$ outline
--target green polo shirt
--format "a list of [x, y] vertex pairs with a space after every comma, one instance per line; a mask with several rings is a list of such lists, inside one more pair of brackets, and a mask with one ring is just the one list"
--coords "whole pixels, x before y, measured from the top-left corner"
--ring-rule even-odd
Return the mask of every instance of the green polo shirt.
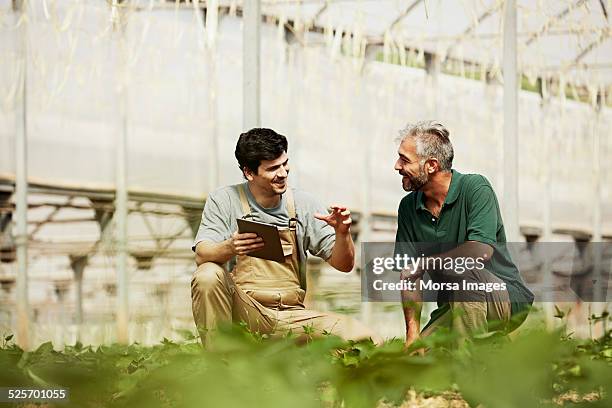
[[400, 202], [398, 213], [398, 227], [396, 239], [396, 246], [412, 245], [418, 242], [418, 251], [426, 256], [439, 254], [467, 241], [477, 241], [493, 246], [494, 252], [490, 260], [485, 263], [485, 268], [505, 282], [510, 297], [513, 315], [523, 312], [532, 304], [534, 296], [524, 283], [516, 266], [512, 260], [506, 245], [506, 237], [498, 201], [491, 185], [485, 177], [477, 174], [462, 174], [452, 169], [452, 177], [447, 196], [438, 217], [434, 217], [425, 206], [424, 196], [421, 191], [408, 193]]

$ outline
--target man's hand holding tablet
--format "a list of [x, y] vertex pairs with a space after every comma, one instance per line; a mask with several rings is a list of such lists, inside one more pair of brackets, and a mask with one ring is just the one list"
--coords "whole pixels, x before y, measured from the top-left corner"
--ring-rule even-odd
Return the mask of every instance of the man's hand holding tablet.
[[243, 253], [238, 255], [247, 255], [255, 257], [279, 262], [283, 262], [285, 258], [281, 243], [278, 229], [275, 225], [242, 219], [237, 219], [238, 229], [238, 234], [242, 236], [248, 235], [248, 237], [240, 248]]
[[235, 255], [247, 255], [252, 252], [264, 247], [264, 243], [262, 238], [255, 233], [245, 232], [247, 233], [241, 233], [237, 230], [232, 236], [230, 242], [231, 247], [232, 251]]

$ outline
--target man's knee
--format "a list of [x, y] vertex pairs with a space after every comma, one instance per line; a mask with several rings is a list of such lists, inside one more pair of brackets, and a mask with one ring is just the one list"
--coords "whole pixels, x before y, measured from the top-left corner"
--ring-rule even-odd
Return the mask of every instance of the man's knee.
[[450, 303], [450, 308], [453, 313], [454, 311], [454, 316], [460, 316], [465, 314], [472, 315], [485, 316], [486, 318], [487, 312], [487, 303], [479, 301], [457, 301]]
[[470, 337], [488, 330], [487, 317], [487, 304], [484, 302], [453, 302], [450, 306], [452, 317], [452, 329], [462, 335]]
[[226, 285], [226, 278], [224, 269], [218, 264], [211, 262], [206, 262], [199, 266], [193, 276], [191, 281], [192, 295], [197, 293], [208, 292]]

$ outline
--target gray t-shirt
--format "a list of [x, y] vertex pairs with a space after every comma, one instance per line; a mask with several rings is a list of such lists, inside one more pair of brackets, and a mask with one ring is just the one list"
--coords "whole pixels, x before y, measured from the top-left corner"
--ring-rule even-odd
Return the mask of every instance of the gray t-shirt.
[[[306, 250], [317, 257], [327, 260], [331, 255], [335, 240], [335, 230], [323, 221], [314, 218], [313, 214], [317, 213], [328, 214], [327, 209], [323, 206], [311, 195], [300, 190], [292, 189], [296, 208], [296, 217], [298, 221], [297, 233], [300, 256], [301, 270], [304, 266], [307, 258]], [[197, 244], [202, 241], [218, 243], [228, 239], [237, 229], [236, 219], [244, 217], [239, 195], [238, 185], [232, 185], [217, 189], [209, 194], [205, 204], [200, 225], [192, 247], [194, 251]], [[281, 227], [288, 227], [289, 219], [286, 203], [286, 194], [282, 195], [280, 204], [273, 208], [263, 208], [256, 202], [245, 181], [243, 185], [251, 211], [251, 220], [268, 223]]]

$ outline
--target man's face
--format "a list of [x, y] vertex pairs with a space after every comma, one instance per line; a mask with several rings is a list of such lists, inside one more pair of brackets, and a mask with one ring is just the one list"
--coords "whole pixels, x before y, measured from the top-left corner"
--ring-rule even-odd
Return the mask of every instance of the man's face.
[[398, 155], [399, 155], [394, 168], [402, 176], [402, 186], [405, 191], [416, 191], [423, 187], [428, 181], [428, 175], [425, 169], [426, 163], [420, 164], [420, 161], [416, 153], [416, 144], [414, 138], [408, 136], [400, 145], [398, 149]]
[[245, 174], [248, 180], [256, 185], [259, 189], [272, 195], [273, 194], [281, 195], [287, 190], [287, 180], [290, 168], [289, 169], [288, 156], [284, 151], [279, 157], [273, 160], [262, 160], [256, 174], [247, 170]]

